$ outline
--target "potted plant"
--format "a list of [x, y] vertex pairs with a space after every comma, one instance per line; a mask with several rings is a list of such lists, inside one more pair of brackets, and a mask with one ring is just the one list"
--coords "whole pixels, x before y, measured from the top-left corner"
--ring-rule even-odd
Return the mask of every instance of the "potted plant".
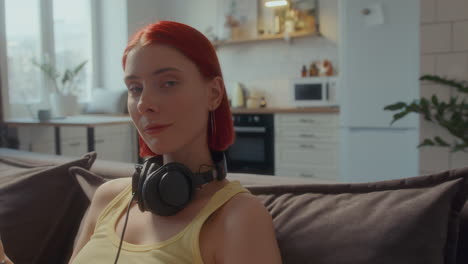
[[[449, 147], [451, 152], [464, 151], [468, 151], [468, 105], [465, 101], [465, 99], [458, 96], [451, 96], [448, 102], [440, 100], [434, 93], [431, 98], [421, 98], [410, 103], [398, 102], [385, 106], [383, 110], [398, 111], [394, 115], [391, 124], [412, 112], [421, 114], [425, 120], [436, 124], [447, 130], [456, 139], [451, 143], [437, 135], [433, 139], [428, 138], [424, 139], [418, 146], [418, 148], [424, 146], [432, 146]], [[468, 94], [468, 84], [464, 81], [452, 80], [435, 75], [423, 75], [419, 80], [428, 81], [445, 86], [452, 87], [462, 94]]]
[[77, 95], [79, 91], [79, 87], [76, 87], [77, 77], [88, 61], [84, 61], [70, 69], [66, 69], [62, 74], [51, 64], [47, 62], [43, 63], [39, 63], [34, 60], [32, 60], [33, 65], [39, 68], [51, 82], [53, 85], [53, 91], [50, 95], [50, 102], [54, 116], [61, 117], [75, 114], [78, 108], [78, 99]]

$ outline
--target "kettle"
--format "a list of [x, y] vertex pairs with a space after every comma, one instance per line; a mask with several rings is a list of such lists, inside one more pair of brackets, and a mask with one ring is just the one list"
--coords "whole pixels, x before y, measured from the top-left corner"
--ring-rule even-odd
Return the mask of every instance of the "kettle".
[[241, 84], [237, 82], [236, 84], [235, 82], [234, 89], [232, 95], [232, 107], [237, 108], [241, 107], [245, 107], [245, 98], [244, 89], [243, 89]]

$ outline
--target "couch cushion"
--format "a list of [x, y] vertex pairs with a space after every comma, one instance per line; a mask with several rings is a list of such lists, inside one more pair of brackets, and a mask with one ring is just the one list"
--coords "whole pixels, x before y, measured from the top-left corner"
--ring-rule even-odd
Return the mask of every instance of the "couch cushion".
[[[456, 263], [456, 258], [460, 213], [466, 201], [468, 190], [468, 168], [424, 176], [388, 181], [360, 184], [317, 184], [286, 186], [251, 186], [250, 191], [262, 200], [272, 215], [284, 263], [302, 263], [306, 260], [319, 264], [400, 263], [422, 264], [441, 263]], [[459, 248], [459, 263], [466, 263], [466, 255], [466, 248]]]
[[96, 157], [96, 153], [89, 153], [78, 159], [60, 163], [61, 158], [49, 160], [36, 159], [34, 155], [5, 155], [4, 151], [0, 156], [0, 232], [5, 249], [9, 257], [17, 264], [46, 263], [66, 263], [71, 254], [74, 237], [78, 229], [80, 221], [89, 203], [88, 199], [83, 194], [79, 185], [74, 178], [69, 176], [68, 169], [73, 166], [77, 166], [89, 169]]

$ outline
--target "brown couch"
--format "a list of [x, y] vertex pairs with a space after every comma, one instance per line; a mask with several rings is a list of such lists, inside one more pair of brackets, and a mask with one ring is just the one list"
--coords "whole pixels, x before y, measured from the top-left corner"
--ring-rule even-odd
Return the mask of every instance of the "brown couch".
[[[308, 179], [240, 174], [228, 174], [229, 180], [238, 180], [263, 202], [272, 215], [284, 263], [315, 263], [320, 264], [345, 263], [468, 263], [468, 206], [465, 202], [468, 194], [468, 167], [430, 175], [380, 182], [357, 184], [340, 184], [315, 181]], [[94, 189], [104, 181], [114, 178], [132, 176], [135, 164], [95, 160], [95, 154], [90, 153], [80, 158], [45, 155], [0, 148], [0, 232], [6, 251], [16, 264], [45, 263], [66, 263], [70, 255], [81, 220], [87, 208]]]

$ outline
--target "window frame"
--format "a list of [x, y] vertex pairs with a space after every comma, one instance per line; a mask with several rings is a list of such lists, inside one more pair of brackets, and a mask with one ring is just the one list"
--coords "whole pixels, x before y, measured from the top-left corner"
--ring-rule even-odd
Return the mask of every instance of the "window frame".
[[[42, 86], [39, 103], [25, 102], [11, 103], [9, 97], [8, 70], [6, 41], [6, 11], [5, 0], [0, 0], [0, 83], [2, 103], [2, 110], [4, 118], [7, 119], [11, 116], [11, 108], [16, 105], [32, 105], [39, 109], [42, 107], [49, 107], [49, 101], [48, 96], [50, 87], [52, 87], [52, 82], [46, 78], [41, 73]], [[37, 0], [39, 3], [39, 17], [40, 21], [39, 30], [40, 34], [39, 39], [41, 53], [48, 56], [52, 65], [56, 64], [55, 55], [55, 43], [54, 28], [53, 5], [53, 0]], [[88, 0], [90, 5], [91, 43], [90, 47], [91, 51], [91, 57], [88, 61], [88, 67], [91, 67], [91, 85], [86, 98], [79, 98], [79, 102], [88, 102], [91, 98], [92, 89], [99, 83], [97, 72], [100, 62], [96, 55], [100, 47], [99, 38], [98, 18], [99, 10], [99, 1]]]

